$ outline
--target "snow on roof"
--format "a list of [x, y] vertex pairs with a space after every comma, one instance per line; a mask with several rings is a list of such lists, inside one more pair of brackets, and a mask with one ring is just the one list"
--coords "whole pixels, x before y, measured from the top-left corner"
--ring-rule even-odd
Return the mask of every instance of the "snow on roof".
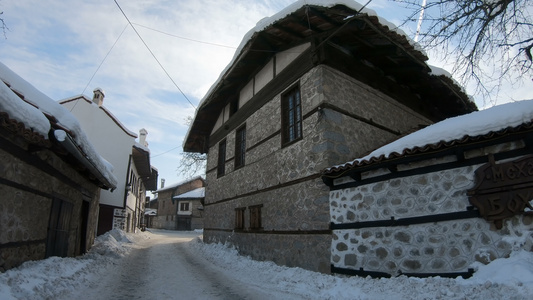
[[184, 180], [180, 182], [171, 185], [165, 186], [165, 187], [155, 191], [154, 193], [157, 193], [171, 189], [173, 189], [178, 187], [186, 183], [194, 181], [199, 179], [203, 180], [204, 179], [200, 176], [196, 176], [196, 177], [190, 179]]
[[[410, 38], [407, 34], [392, 23], [381, 17], [373, 10], [367, 8], [355, 1], [351, 0], [298, 0], [272, 16], [264, 18], [257, 22], [256, 26], [247, 32], [244, 36], [233, 57], [230, 62], [220, 74], [218, 78], [213, 84], [197, 106], [196, 113], [197, 114], [204, 103], [221, 82], [225, 75], [236, 62], [240, 56], [244, 48], [254, 35], [254, 34], [262, 31], [269, 26], [289, 15], [295, 12], [302, 7], [310, 5], [330, 8], [339, 5], [343, 5], [361, 13], [377, 17], [379, 21], [382, 25], [386, 26], [391, 30], [405, 37], [408, 42], [418, 51], [427, 56], [419, 44]], [[191, 134], [192, 124], [188, 129], [186, 137], [183, 142], [184, 147], [188, 136]], [[194, 118], [196, 120], [196, 114]]]
[[[0, 103], [0, 108], [9, 114], [10, 118], [14, 119], [37, 131], [47, 139], [49, 130], [51, 129], [50, 121], [46, 118], [44, 114], [54, 117], [57, 121], [58, 125], [69, 131], [70, 135], [78, 147], [88, 159], [105, 178], [111, 185], [116, 186], [117, 181], [114, 175], [112, 174], [113, 166], [99, 155], [89, 141], [86, 135], [78, 121], [68, 110], [38, 90], [2, 63], [0, 63], [0, 79], [5, 82], [0, 85], [0, 96], [2, 96]], [[11, 89], [24, 96], [23, 100], [12, 91], [7, 91]]]
[[392, 155], [400, 155], [406, 151], [424, 147], [428, 145], [433, 145], [442, 142], [448, 143], [456, 140], [460, 140], [467, 136], [472, 137], [485, 135], [491, 132], [496, 132], [508, 128], [512, 128], [533, 121], [533, 100], [524, 100], [500, 105], [480, 111], [473, 112], [468, 114], [447, 119], [429, 126], [406, 136], [375, 150], [366, 156], [359, 158], [347, 163], [339, 165], [326, 169], [326, 172], [331, 172], [335, 170], [348, 168], [366, 162], [370, 163], [372, 161], [391, 158]]
[[39, 109], [25, 102], [18, 96], [2, 81], [0, 84], [0, 106], [0, 110], [7, 113], [9, 117], [18, 121], [24, 124], [26, 128], [31, 129], [44, 137], [42, 138], [48, 139], [48, 133], [50, 130], [50, 122], [42, 113]]
[[375, 11], [364, 7], [358, 2], [351, 0], [298, 0], [272, 16], [264, 18], [257, 22], [256, 26], [250, 30], [245, 34], [232, 59], [206, 94], [198, 106], [199, 108], [202, 104], [216, 87], [219, 83], [224, 75], [235, 62], [239, 56], [244, 47], [250, 40], [255, 33], [260, 32], [269, 26], [289, 15], [293, 13], [305, 5], [322, 6], [320, 7], [330, 8], [339, 5], [344, 5], [356, 11], [362, 10], [359, 13], [364, 13], [370, 16], [376, 16], [381, 24], [387, 26], [392, 30], [405, 37], [418, 51], [423, 52], [419, 45], [404, 32], [395, 25], [383, 18], [378, 16]]
[[148, 153], [149, 154], [150, 154], [150, 150], [149, 148], [145, 146], [140, 144], [141, 143], [135, 142], [133, 146]]
[[145, 208], [145, 210], [144, 215], [149, 216], [156, 216], [157, 214], [157, 209], [149, 208]]
[[173, 197], [173, 199], [191, 199], [204, 198], [205, 196], [205, 187], [202, 187]]
[[460, 88], [462, 92], [466, 95], [467, 95], [471, 102], [475, 102], [473, 97], [467, 93], [464, 87], [458, 82], [457, 82], [449, 72], [441, 68], [431, 65], [428, 64], [429, 69], [430, 67], [431, 72], [430, 74], [434, 76], [444, 76], [452, 80], [455, 85]]

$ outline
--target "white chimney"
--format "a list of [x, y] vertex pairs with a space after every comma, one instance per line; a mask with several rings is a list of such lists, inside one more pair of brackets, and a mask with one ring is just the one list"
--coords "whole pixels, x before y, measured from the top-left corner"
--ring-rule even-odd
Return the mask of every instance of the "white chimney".
[[92, 101], [99, 106], [102, 106], [104, 98], [105, 97], [103, 89], [99, 88], [97, 88], [93, 90], [94, 95]]
[[146, 129], [142, 128], [139, 132], [139, 144], [140, 144], [145, 147], [148, 147], [148, 143], [146, 141], [146, 137], [148, 133]]

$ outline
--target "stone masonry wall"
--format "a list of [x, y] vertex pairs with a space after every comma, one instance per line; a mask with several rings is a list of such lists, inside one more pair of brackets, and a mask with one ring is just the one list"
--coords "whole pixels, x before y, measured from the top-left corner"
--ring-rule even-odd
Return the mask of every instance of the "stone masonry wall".
[[272, 261], [277, 264], [292, 267], [297, 267], [329, 274], [330, 267], [330, 263], [328, 259], [330, 251], [331, 238], [329, 234], [315, 235], [287, 234], [269, 234], [255, 233], [227, 232], [204, 230], [204, 242], [211, 243], [220, 243], [235, 246], [241, 255], [249, 256], [256, 260], [265, 261]]
[[[473, 262], [487, 263], [497, 258], [508, 256], [513, 248], [522, 247], [529, 250], [533, 245], [533, 216], [516, 216], [505, 222], [504, 229], [498, 230], [490, 223], [480, 218], [476, 218], [405, 226], [334, 230], [331, 248], [331, 263], [337, 267], [359, 270], [383, 272], [396, 275], [400, 272], [407, 273], [434, 273], [465, 272]], [[396, 219], [445, 213], [465, 211], [470, 205], [466, 191], [474, 186], [473, 172], [478, 166], [466, 167], [401, 178], [359, 186], [359, 187], [330, 192], [330, 205], [331, 221], [337, 224], [358, 222]], [[509, 236], [518, 237], [522, 242], [517, 246], [505, 238]]]
[[[402, 108], [400, 121], [392, 122], [382, 116], [394, 115], [401, 105], [384, 95], [375, 96], [378, 91], [366, 88], [355, 80], [326, 66], [318, 66], [307, 73], [298, 81], [301, 93], [303, 124], [303, 139], [283, 148], [281, 144], [281, 95], [280, 93], [245, 120], [247, 149], [245, 167], [234, 169], [235, 129], [226, 134], [226, 156], [225, 175], [218, 178], [216, 169], [218, 158], [218, 140], [209, 148], [207, 164], [207, 186], [205, 204], [204, 237], [206, 241], [223, 241], [235, 227], [235, 209], [255, 205], [261, 205], [262, 234], [249, 230], [249, 209], [245, 210], [245, 229], [235, 234], [232, 242], [241, 253], [257, 259], [266, 259], [285, 264], [289, 261], [316, 271], [329, 272], [329, 246], [323, 247], [331, 237], [329, 233], [329, 215], [328, 190], [319, 177], [321, 170], [332, 165], [344, 162], [397, 138], [395, 134], [323, 105], [329, 103], [357, 115], [384, 121], [382, 126], [391, 126], [394, 131], [408, 131], [428, 121], [406, 108]], [[311, 248], [292, 246], [294, 241], [299, 241], [305, 245], [318, 245]], [[355, 104], [346, 105], [360, 97], [364, 97]], [[291, 86], [296, 83], [287, 83], [287, 89]], [[359, 106], [364, 104], [373, 108]]]
[[[74, 256], [80, 254], [81, 219], [80, 218], [83, 200], [89, 201], [88, 220], [85, 245], [90, 249], [94, 240], [98, 210], [98, 202], [99, 188], [82, 176], [70, 165], [49, 150], [41, 150], [33, 153], [36, 157], [75, 182], [85, 189], [86, 193], [82, 194], [80, 190], [56, 178], [36, 167], [25, 162], [5, 151], [0, 150], [0, 176], [4, 179], [27, 187], [31, 190], [41, 192], [39, 194], [16, 188], [9, 184], [0, 184], [0, 272], [17, 266], [25, 261], [44, 259], [46, 252], [46, 241], [48, 234], [48, 226], [52, 202], [52, 198], [45, 195], [50, 195], [73, 204], [68, 241], [68, 256]], [[20, 148], [27, 146], [19, 141]]]

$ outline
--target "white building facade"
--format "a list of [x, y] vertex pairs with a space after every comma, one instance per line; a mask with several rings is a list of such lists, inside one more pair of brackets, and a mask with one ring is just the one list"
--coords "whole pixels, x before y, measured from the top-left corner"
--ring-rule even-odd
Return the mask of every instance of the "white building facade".
[[98, 235], [115, 228], [133, 232], [144, 221], [144, 204], [147, 190], [155, 190], [157, 185], [157, 170], [150, 165], [149, 157], [150, 153], [145, 139], [148, 131], [141, 128], [139, 142], [135, 142], [138, 135], [128, 129], [107, 109], [103, 106], [104, 92], [98, 88], [94, 90], [94, 95], [92, 100], [82, 95], [63, 100], [59, 103], [70, 110], [79, 120], [90, 141], [103, 157], [114, 166], [113, 173], [118, 180], [117, 188], [112, 192], [103, 190], [100, 197], [100, 209], [98, 225]]

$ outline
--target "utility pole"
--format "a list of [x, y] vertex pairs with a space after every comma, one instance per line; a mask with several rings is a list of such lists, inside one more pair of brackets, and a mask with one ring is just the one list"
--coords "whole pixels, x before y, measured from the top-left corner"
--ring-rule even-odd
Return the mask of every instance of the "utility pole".
[[414, 40], [416, 42], [418, 42], [419, 34], [420, 34], [421, 26], [423, 18], [424, 12], [426, 5], [426, 0], [423, 0], [422, 2], [420, 14], [417, 26], [417, 29], [416, 34]]

